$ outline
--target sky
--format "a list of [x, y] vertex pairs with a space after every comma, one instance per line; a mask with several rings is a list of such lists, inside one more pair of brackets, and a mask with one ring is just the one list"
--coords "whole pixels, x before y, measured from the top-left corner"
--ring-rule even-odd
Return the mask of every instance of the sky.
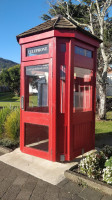
[[42, 23], [43, 21], [40, 17], [40, 16], [48, 11], [49, 7], [47, 0], [0, 0], [0, 57], [3, 58], [14, 61], [18, 63], [20, 63], [20, 47], [16, 39], [16, 35], [17, 35], [29, 29]]
[[[16, 35], [17, 35], [29, 29], [42, 23], [44, 21], [39, 17], [41, 16], [49, 10], [49, 5], [47, 0], [0, 0], [0, 57], [14, 61], [18, 63], [20, 63], [20, 47], [16, 39]], [[111, 13], [112, 15], [112, 11], [111, 9]]]

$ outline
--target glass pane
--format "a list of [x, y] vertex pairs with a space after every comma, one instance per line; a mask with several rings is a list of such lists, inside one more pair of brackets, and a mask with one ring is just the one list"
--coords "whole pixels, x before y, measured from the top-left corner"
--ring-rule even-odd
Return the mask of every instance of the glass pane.
[[80, 110], [87, 111], [92, 109], [92, 81], [93, 71], [88, 69], [81, 68], [75, 67], [74, 70], [74, 79], [73, 96], [73, 112], [75, 112], [75, 110]]
[[66, 52], [66, 44], [61, 44], [61, 52]]
[[47, 126], [38, 125], [25, 123], [25, 146], [28, 147], [35, 149], [41, 150], [43, 151], [47, 151], [48, 153], [49, 139], [49, 135], [48, 133], [49, 131]]
[[66, 66], [65, 65], [61, 65], [60, 68], [60, 111], [61, 113], [65, 113], [65, 87], [66, 73]]
[[86, 56], [90, 58], [92, 58], [92, 51], [86, 50]]
[[85, 56], [91, 58], [92, 58], [92, 51], [86, 49], [76, 46], [75, 47], [75, 53], [79, 55]]
[[76, 46], [75, 49], [75, 53], [83, 56], [85, 55], [84, 50], [84, 49]]
[[47, 64], [42, 65], [30, 66], [26, 67], [26, 85], [25, 83], [26, 89], [25, 91], [26, 95], [26, 110], [41, 112], [48, 112], [48, 83], [49, 69], [49, 65]]

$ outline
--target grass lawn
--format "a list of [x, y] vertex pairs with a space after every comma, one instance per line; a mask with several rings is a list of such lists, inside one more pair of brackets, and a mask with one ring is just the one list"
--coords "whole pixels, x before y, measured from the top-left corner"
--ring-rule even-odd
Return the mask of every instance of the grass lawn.
[[98, 134], [112, 134], [112, 121], [110, 120], [108, 121], [96, 121], [95, 133]]
[[37, 102], [38, 104], [38, 94], [33, 94], [29, 96], [29, 105], [30, 107], [34, 107], [38, 105]]
[[106, 119], [108, 120], [112, 120], [112, 111], [108, 111], [106, 114]]
[[[112, 134], [112, 111], [108, 111], [106, 116], [107, 120], [105, 121], [100, 121], [96, 120], [96, 124], [95, 131], [96, 135], [103, 134]], [[0, 93], [0, 107], [13, 106], [20, 106], [20, 97], [16, 96], [12, 93], [11, 92], [7, 92], [5, 93]], [[30, 106], [31, 106], [33, 102], [33, 106], [36, 105], [37, 105], [37, 97], [38, 99], [37, 95], [33, 95], [33, 97], [31, 94], [30, 99]]]
[[4, 93], [0, 93], [0, 107], [13, 106], [20, 106], [20, 97], [14, 95], [14, 94], [10, 92], [6, 92]]
[[106, 119], [108, 120], [96, 120], [95, 132], [97, 136], [98, 135], [103, 134], [101, 135], [105, 134], [103, 135], [108, 134], [112, 134], [112, 111], [110, 111], [106, 113]]

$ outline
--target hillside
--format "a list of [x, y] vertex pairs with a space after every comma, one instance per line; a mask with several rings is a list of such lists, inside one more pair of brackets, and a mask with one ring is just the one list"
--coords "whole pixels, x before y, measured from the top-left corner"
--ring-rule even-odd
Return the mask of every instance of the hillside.
[[19, 63], [13, 62], [13, 61], [1, 58], [0, 59], [0, 72], [2, 69], [6, 69], [18, 64]]

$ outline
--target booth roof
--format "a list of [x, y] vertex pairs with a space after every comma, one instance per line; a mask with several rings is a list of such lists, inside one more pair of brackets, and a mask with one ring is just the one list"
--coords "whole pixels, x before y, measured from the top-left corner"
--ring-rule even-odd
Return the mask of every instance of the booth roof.
[[90, 36], [95, 39], [99, 41], [101, 43], [102, 41], [94, 35], [77, 25], [76, 23], [72, 21], [67, 19], [64, 17], [60, 15], [58, 16], [57, 16], [37, 26], [35, 26], [35, 27], [28, 30], [16, 36], [18, 42], [20, 38], [22, 38], [30, 36], [44, 32], [51, 30], [58, 29], [67, 29], [78, 30], [89, 36]]

